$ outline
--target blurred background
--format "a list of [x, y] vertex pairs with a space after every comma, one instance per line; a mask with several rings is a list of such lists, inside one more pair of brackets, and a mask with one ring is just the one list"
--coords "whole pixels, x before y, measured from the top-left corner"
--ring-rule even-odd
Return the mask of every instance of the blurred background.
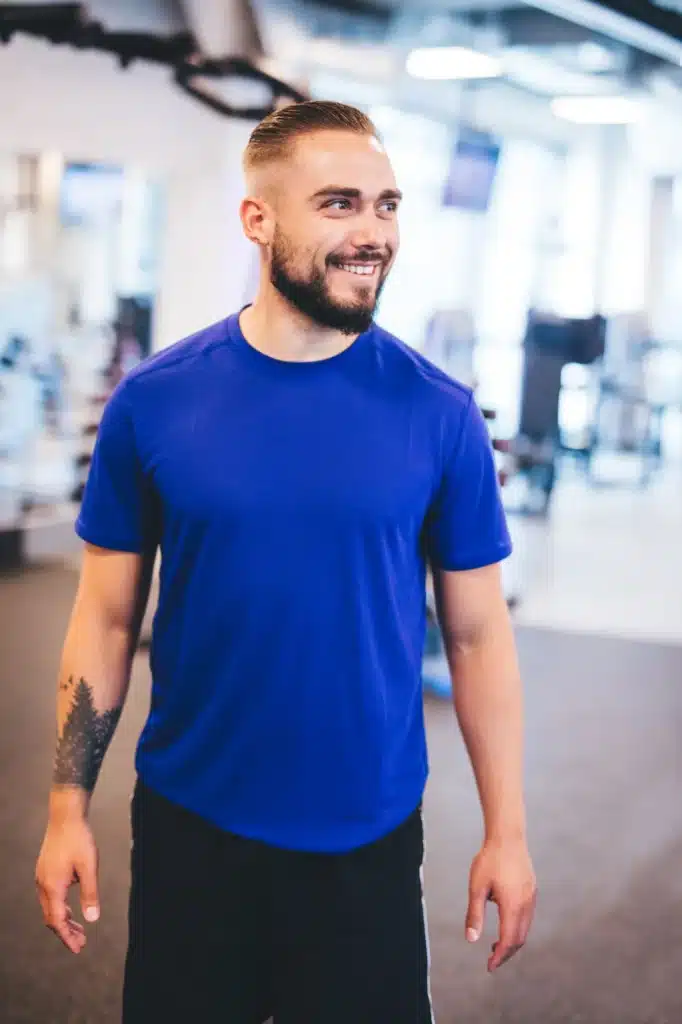
[[[134, 746], [148, 708], [149, 669], [144, 645], [136, 661], [131, 696], [102, 773], [92, 811], [102, 854], [103, 916], [82, 959], [73, 962], [42, 927], [32, 879], [47, 808], [59, 654], [78, 577], [81, 544], [72, 532], [102, 409], [113, 387], [139, 360], [248, 303], [256, 282], [256, 259], [238, 223], [241, 152], [252, 128], [271, 108], [306, 97], [342, 100], [365, 109], [382, 134], [403, 193], [401, 253], [382, 298], [377, 321], [473, 388], [489, 423], [516, 551], [503, 568], [527, 688], [529, 821], [541, 895], [533, 943], [493, 981], [484, 976], [485, 953], [461, 948], [468, 865], [480, 839], [480, 817], [471, 775], [457, 734], [438, 631], [432, 618], [423, 669], [433, 773], [426, 801], [428, 852], [426, 864], [436, 1017], [445, 1024], [582, 1022], [676, 1024], [682, 1019], [682, 743], [682, 5], [671, 0], [174, 0], [94, 0], [89, 3], [0, 3], [0, 765], [4, 773], [0, 956], [0, 1020], [115, 1022], [125, 936], [129, 801]], [[154, 608], [153, 593], [142, 640], [148, 640]]]

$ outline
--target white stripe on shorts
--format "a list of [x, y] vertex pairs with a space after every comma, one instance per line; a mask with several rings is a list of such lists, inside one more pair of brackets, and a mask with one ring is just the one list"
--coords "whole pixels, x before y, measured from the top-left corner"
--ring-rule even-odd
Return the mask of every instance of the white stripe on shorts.
[[427, 912], [424, 891], [424, 875], [423, 866], [420, 869], [420, 878], [422, 894], [422, 909], [424, 924], [424, 937], [426, 946], [427, 968], [427, 991], [430, 1009], [431, 1024], [435, 1024], [435, 1019], [431, 992], [430, 975], [431, 958], [430, 953]]

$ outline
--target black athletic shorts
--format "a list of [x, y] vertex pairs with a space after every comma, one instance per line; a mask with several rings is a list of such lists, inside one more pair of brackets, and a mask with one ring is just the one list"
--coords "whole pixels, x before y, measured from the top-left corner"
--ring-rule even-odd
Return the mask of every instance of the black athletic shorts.
[[391, 834], [349, 853], [331, 855], [283, 850], [231, 835], [151, 791], [138, 778], [131, 806], [132, 837], [128, 946], [123, 987], [123, 1023], [132, 1024], [261, 1024], [273, 1017], [275, 1024], [430, 1024], [433, 1020], [429, 995], [428, 952], [421, 879], [423, 840], [421, 807]]

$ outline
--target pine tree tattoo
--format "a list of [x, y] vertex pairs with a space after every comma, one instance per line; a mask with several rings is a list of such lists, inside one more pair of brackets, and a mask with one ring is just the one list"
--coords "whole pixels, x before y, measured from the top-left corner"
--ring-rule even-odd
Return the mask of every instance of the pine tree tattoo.
[[[72, 707], [65, 722], [62, 734], [58, 741], [54, 764], [54, 785], [80, 786], [91, 793], [94, 789], [103, 759], [121, 714], [123, 707], [117, 707], [99, 714], [94, 705], [91, 689], [82, 677], [74, 690]], [[61, 689], [66, 690], [73, 686], [73, 676], [67, 684], [62, 684]]]

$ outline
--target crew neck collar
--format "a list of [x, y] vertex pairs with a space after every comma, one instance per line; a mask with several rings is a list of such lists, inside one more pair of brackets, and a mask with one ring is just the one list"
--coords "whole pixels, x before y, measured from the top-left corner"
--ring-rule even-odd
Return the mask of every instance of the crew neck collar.
[[251, 364], [255, 369], [281, 376], [309, 376], [325, 373], [354, 363], [360, 356], [375, 328], [374, 322], [368, 330], [359, 335], [347, 348], [336, 354], [322, 359], [305, 361], [295, 360], [283, 360], [262, 352], [247, 341], [241, 328], [240, 321], [241, 315], [248, 308], [248, 304], [239, 311], [228, 318], [227, 327], [232, 349], [243, 359]]

